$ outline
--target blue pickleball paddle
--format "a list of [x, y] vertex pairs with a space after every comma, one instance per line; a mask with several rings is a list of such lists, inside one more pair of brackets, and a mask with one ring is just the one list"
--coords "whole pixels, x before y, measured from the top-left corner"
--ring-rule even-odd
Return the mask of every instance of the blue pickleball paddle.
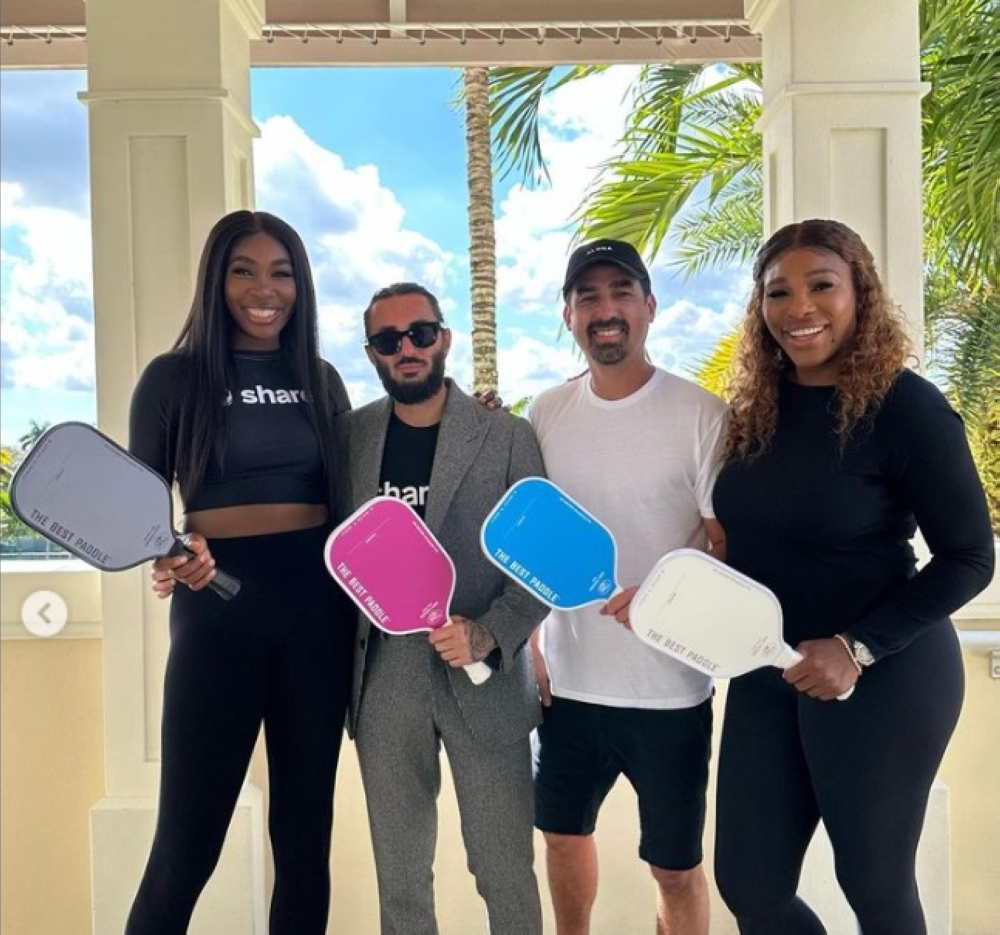
[[526, 478], [514, 484], [488, 515], [481, 529], [481, 546], [488, 559], [545, 604], [556, 609], [570, 610], [594, 603], [604, 603], [621, 589], [616, 578], [616, 544], [609, 530], [555, 484], [543, 478]]

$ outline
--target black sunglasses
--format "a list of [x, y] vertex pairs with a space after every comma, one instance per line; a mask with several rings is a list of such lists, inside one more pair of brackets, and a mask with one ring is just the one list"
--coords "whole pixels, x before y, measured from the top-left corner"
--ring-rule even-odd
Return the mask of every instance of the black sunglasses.
[[389, 329], [367, 336], [366, 344], [381, 356], [392, 356], [398, 353], [402, 346], [403, 338], [407, 336], [415, 348], [424, 349], [430, 347], [435, 343], [442, 328], [442, 322], [415, 322], [405, 331]]

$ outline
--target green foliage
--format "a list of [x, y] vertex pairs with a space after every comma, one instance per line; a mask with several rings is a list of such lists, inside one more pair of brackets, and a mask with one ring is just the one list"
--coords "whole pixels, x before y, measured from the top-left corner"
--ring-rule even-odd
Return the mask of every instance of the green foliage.
[[1000, 294], [994, 286], [981, 282], [966, 288], [956, 287], [952, 281], [928, 277], [928, 301], [930, 315], [935, 324], [935, 337], [931, 365], [940, 370], [947, 382], [949, 398], [963, 418], [971, 449], [987, 494], [994, 528], [1000, 534]]
[[45, 422], [39, 422], [32, 417], [29, 421], [29, 427], [20, 437], [18, 442], [21, 453], [26, 453], [35, 443], [38, 439], [49, 427], [51, 423]]
[[922, 77], [932, 87], [922, 102], [922, 122], [925, 228], [925, 251], [932, 274], [973, 291], [981, 284], [1000, 283], [1000, 60], [1000, 5], [994, 0], [921, 0]]
[[18, 467], [28, 451], [42, 433], [49, 427], [49, 423], [40, 423], [33, 419], [29, 422], [29, 428], [19, 439], [19, 447], [15, 448], [5, 446], [0, 449], [0, 538], [5, 544], [16, 539], [37, 537], [36, 533], [24, 524], [15, 513], [11, 504], [9, 492], [10, 483]]
[[[672, 264], [689, 276], [727, 258], [748, 256], [760, 239], [762, 198], [761, 141], [755, 127], [760, 115], [760, 66], [650, 66], [642, 72], [636, 96], [637, 105], [629, 120], [617, 154], [605, 164], [576, 216], [579, 238], [615, 236], [630, 240], [649, 255], [655, 255], [669, 238], [681, 247], [671, 251]], [[712, 240], [709, 253], [702, 249], [710, 240], [701, 235], [696, 221], [712, 217], [719, 229], [738, 215], [742, 216], [721, 245]], [[691, 243], [684, 242], [682, 235], [695, 235]], [[677, 225], [683, 218], [686, 226], [682, 231]]]
[[10, 503], [9, 488], [10, 482], [17, 467], [24, 455], [23, 451], [3, 446], [0, 450], [0, 539], [7, 541], [32, 534], [31, 530], [16, 516]]
[[510, 406], [510, 412], [515, 415], [522, 417], [526, 417], [531, 404], [533, 400], [533, 396], [525, 396], [518, 400]]
[[723, 336], [709, 354], [698, 361], [692, 371], [692, 376], [698, 384], [724, 398], [730, 375], [731, 365], [735, 351], [738, 332], [734, 330]]
[[2, 526], [0, 533], [4, 539], [8, 538], [8, 530], [12, 521], [16, 521], [10, 503], [9, 492], [9, 483], [13, 470], [13, 452], [8, 447], [3, 447], [0, 451], [0, 482], [2, 482], [2, 489], [0, 489], [0, 522]]

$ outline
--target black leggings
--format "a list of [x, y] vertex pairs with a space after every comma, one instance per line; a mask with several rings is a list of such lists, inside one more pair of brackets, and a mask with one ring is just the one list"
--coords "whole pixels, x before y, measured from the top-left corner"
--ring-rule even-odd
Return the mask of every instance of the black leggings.
[[742, 935], [824, 935], [825, 927], [796, 893], [805, 852], [821, 818], [833, 846], [837, 879], [865, 935], [922, 935], [927, 931], [915, 881], [916, 851], [923, 824], [930, 787], [960, 713], [964, 689], [964, 675], [958, 638], [950, 624], [934, 627], [900, 653], [881, 660], [862, 676], [852, 697], [845, 702], [817, 702], [791, 688], [771, 666], [733, 680], [729, 686], [721, 745], [717, 797], [715, 874], [722, 897], [737, 918]]
[[270, 790], [269, 823], [275, 874], [270, 917], [270, 933], [324, 934], [329, 910], [329, 865], [335, 776], [350, 685], [354, 614], [324, 567], [322, 552], [327, 530], [321, 527], [300, 532], [210, 541], [218, 566], [242, 579], [242, 591], [229, 603], [207, 590], [193, 592], [179, 585], [172, 599], [170, 622], [171, 642], [164, 687], [160, 799], [155, 837], [146, 870], [128, 920], [126, 935], [178, 935], [185, 933], [196, 902], [217, 862], [260, 729], [264, 725]]

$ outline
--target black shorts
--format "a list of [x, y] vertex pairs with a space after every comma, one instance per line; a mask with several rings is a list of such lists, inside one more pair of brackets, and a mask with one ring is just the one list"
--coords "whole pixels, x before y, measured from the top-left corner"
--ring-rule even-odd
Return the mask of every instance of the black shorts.
[[535, 825], [544, 832], [571, 835], [588, 835], [594, 833], [599, 809], [620, 774], [625, 774], [638, 795], [641, 834], [639, 856], [653, 867], [669, 870], [687, 870], [701, 864], [713, 717], [711, 698], [696, 707], [672, 710], [617, 708], [553, 697], [552, 706], [544, 709], [544, 721], [538, 729], [535, 764]]

